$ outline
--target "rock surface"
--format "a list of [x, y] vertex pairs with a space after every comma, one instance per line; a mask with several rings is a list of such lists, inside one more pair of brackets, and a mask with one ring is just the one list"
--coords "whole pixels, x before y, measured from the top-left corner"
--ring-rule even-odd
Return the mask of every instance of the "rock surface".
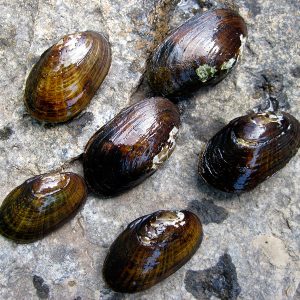
[[[205, 89], [180, 102], [182, 113], [182, 126], [176, 150], [165, 165], [141, 185], [121, 196], [106, 200], [90, 196], [84, 208], [71, 222], [42, 240], [29, 245], [18, 245], [0, 237], [0, 299], [237, 299], [299, 299], [300, 265], [299, 259], [300, 221], [300, 208], [299, 203], [300, 153], [282, 170], [251, 192], [238, 196], [221, 193], [205, 185], [197, 176], [197, 163], [198, 155], [205, 142], [228, 121], [254, 108], [260, 109], [272, 103], [300, 118], [299, 91], [300, 82], [299, 39], [299, 0], [241, 0], [224, 1], [168, 0], [89, 0], [78, 1], [72, 0], [0, 0], [0, 87], [0, 178], [1, 202], [10, 191], [29, 177], [55, 169], [81, 153], [90, 136], [123, 108], [147, 95], [149, 91], [142, 79], [147, 57], [168, 31], [195, 14], [212, 7], [227, 5], [237, 8], [248, 24], [249, 36], [243, 58], [233, 73], [215, 87]], [[188, 207], [204, 219], [204, 240], [196, 255], [181, 269], [163, 282], [147, 291], [134, 295], [116, 294], [107, 287], [102, 278], [101, 269], [110, 244], [130, 221], [159, 209], [183, 209]], [[25, 79], [40, 54], [64, 34], [88, 29], [100, 31], [108, 35], [112, 46], [113, 60], [109, 74], [89, 106], [78, 118], [67, 124], [51, 126], [35, 122], [26, 112], [23, 101]], [[68, 169], [82, 173], [80, 162], [75, 162]]]

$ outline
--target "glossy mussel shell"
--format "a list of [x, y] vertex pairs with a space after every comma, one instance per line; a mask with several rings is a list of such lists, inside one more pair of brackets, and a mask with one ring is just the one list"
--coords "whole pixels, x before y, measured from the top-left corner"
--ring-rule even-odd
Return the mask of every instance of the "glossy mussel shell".
[[170, 156], [174, 149], [175, 145], [175, 141], [180, 123], [180, 116], [177, 107], [171, 102], [164, 98], [157, 97], [146, 99], [128, 107], [122, 111], [114, 118], [94, 134], [88, 143], [85, 150], [83, 163], [84, 167], [84, 176], [87, 183], [93, 192], [101, 195], [108, 196], [116, 195], [138, 184], [155, 172], [164, 161]]
[[197, 15], [186, 22], [172, 32], [154, 52], [148, 63], [147, 72], [148, 81], [154, 92], [166, 96], [175, 96], [185, 94], [202, 86], [217, 83], [229, 73], [238, 60], [246, 40], [247, 34], [247, 29], [244, 20], [235, 12], [229, 9], [215, 9], [207, 12], [201, 15]]
[[21, 243], [31, 242], [41, 238], [55, 229], [74, 214], [87, 197], [87, 190], [83, 178], [73, 173], [49, 173], [42, 175], [36, 176], [27, 180], [22, 184], [13, 190], [4, 200], [0, 208], [0, 233], [7, 238], [15, 241]]
[[64, 122], [72, 118], [77, 115], [87, 106], [108, 73], [111, 62], [111, 50], [108, 40], [101, 34], [90, 30], [85, 32], [80, 32], [64, 36], [60, 41], [44, 52], [29, 74], [26, 84], [25, 95], [25, 104], [30, 115], [38, 120], [53, 123]]
[[147, 289], [174, 273], [190, 259], [199, 247], [203, 237], [202, 226], [197, 216], [190, 212], [185, 211], [160, 211], [141, 217], [130, 223], [126, 229], [119, 235], [110, 248], [104, 263], [103, 272], [104, 279], [113, 290], [120, 292], [132, 293]]
[[204, 180], [218, 189], [227, 192], [240, 192], [252, 190], [259, 184], [285, 166], [289, 161], [297, 152], [300, 145], [300, 124], [293, 116], [285, 112], [279, 113], [265, 112], [267, 113], [253, 113], [234, 119], [208, 142], [204, 151], [200, 157], [199, 170], [200, 175]]

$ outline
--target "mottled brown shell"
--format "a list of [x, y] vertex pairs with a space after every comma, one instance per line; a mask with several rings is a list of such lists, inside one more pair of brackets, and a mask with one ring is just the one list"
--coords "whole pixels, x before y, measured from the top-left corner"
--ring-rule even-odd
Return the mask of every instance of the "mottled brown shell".
[[22, 184], [13, 190], [4, 200], [0, 208], [0, 233], [7, 238], [15, 241], [19, 243], [26, 242], [31, 242], [41, 238], [55, 229], [62, 224], [74, 214], [85, 200], [87, 195], [87, 190], [83, 178], [73, 173], [50, 173], [42, 175], [36, 176], [27, 180]]
[[89, 187], [97, 194], [108, 196], [113, 196], [125, 191], [138, 184], [154, 173], [158, 168], [171, 154], [175, 147], [175, 141], [180, 123], [180, 116], [177, 107], [171, 102], [164, 98], [157, 97], [146, 99], [131, 106], [125, 109], [98, 131], [94, 135], [87, 144], [84, 155], [84, 176]]
[[201, 243], [203, 236], [202, 226], [200, 221], [197, 216], [190, 212], [185, 211], [160, 211], [141, 217], [129, 224], [127, 228], [119, 235], [110, 248], [104, 263], [103, 272], [104, 279], [112, 289], [118, 292], [132, 293], [147, 289], [166, 278], [175, 272], [181, 267], [194, 255]]
[[235, 12], [229, 9], [215, 9], [207, 12], [201, 15], [197, 15], [186, 22], [171, 33], [165, 40], [155, 51], [148, 64], [147, 71], [147, 75], [149, 83], [153, 91], [164, 96], [174, 96], [186, 94], [205, 85], [217, 83], [229, 73], [238, 60], [246, 41], [247, 33], [246, 25], [243, 19]]
[[205, 181], [216, 188], [226, 192], [241, 192], [251, 190], [266, 179], [284, 167], [297, 152], [300, 145], [300, 124], [294, 117], [285, 112], [279, 113], [265, 112], [267, 113], [254, 113], [234, 119], [208, 142], [204, 151], [200, 157], [199, 168], [199, 174]]
[[64, 36], [60, 41], [44, 52], [31, 71], [26, 82], [25, 96], [24, 100], [28, 111], [32, 117], [38, 120], [53, 123], [64, 122], [79, 114], [88, 104], [100, 86], [107, 74], [109, 70], [111, 62], [111, 50], [108, 40], [101, 34], [90, 30], [85, 32], [80, 32]]

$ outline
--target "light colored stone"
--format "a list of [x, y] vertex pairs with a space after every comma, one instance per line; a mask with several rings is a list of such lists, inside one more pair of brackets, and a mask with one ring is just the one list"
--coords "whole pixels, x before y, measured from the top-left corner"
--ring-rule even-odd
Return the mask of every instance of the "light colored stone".
[[253, 241], [253, 244], [256, 248], [261, 250], [264, 255], [266, 255], [267, 258], [272, 265], [278, 268], [283, 268], [287, 267], [288, 263], [290, 263], [290, 257], [287, 251], [283, 242], [279, 239], [272, 236], [264, 235], [256, 237]]

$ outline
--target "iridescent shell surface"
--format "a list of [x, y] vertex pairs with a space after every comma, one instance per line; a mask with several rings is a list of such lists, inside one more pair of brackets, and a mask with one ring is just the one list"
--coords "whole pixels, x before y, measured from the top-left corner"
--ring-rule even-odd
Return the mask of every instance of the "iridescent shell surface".
[[43, 121], [53, 123], [64, 122], [79, 114], [88, 104], [100, 86], [107, 74], [109, 70], [111, 62], [111, 51], [109, 41], [101, 34], [90, 30], [85, 32], [80, 32], [64, 36], [60, 41], [44, 52], [39, 60], [34, 66], [29, 75], [26, 83], [25, 96], [24, 100], [28, 111], [33, 118]]
[[197, 15], [189, 20], [173, 31], [155, 51], [148, 64], [147, 71], [148, 81], [154, 92], [164, 96], [174, 96], [186, 94], [205, 85], [217, 83], [229, 73], [237, 62], [246, 41], [247, 35], [247, 29], [244, 20], [235, 12], [229, 9], [215, 9], [207, 12], [201, 15]]
[[87, 195], [87, 190], [83, 178], [73, 173], [50, 173], [42, 175], [36, 176], [27, 180], [22, 184], [13, 190], [4, 200], [0, 208], [0, 233], [7, 238], [15, 241], [19, 243], [31, 242], [41, 238], [61, 225], [74, 214], [85, 200]]
[[141, 217], [130, 223], [126, 229], [119, 235], [110, 248], [104, 263], [103, 272], [104, 279], [113, 290], [120, 292], [132, 293], [147, 289], [166, 278], [175, 272], [181, 267], [194, 255], [201, 243], [203, 236], [202, 226], [200, 221], [197, 216], [188, 211], [169, 211], [160, 211]]
[[300, 124], [293, 116], [284, 112], [280, 113], [266, 112], [264, 113], [253, 113], [234, 119], [208, 142], [204, 151], [200, 157], [199, 168], [199, 174], [205, 181], [216, 188], [226, 192], [240, 192], [252, 190], [259, 184], [285, 166], [297, 152], [300, 145]]
[[164, 98], [157, 97], [144, 100], [126, 108], [94, 134], [88, 143], [85, 150], [83, 163], [84, 167], [84, 176], [87, 183], [93, 192], [101, 195], [110, 196], [116, 195], [138, 184], [155, 172], [159, 167], [171, 154], [175, 147], [178, 130], [180, 123], [180, 116], [177, 107], [170, 101]]

